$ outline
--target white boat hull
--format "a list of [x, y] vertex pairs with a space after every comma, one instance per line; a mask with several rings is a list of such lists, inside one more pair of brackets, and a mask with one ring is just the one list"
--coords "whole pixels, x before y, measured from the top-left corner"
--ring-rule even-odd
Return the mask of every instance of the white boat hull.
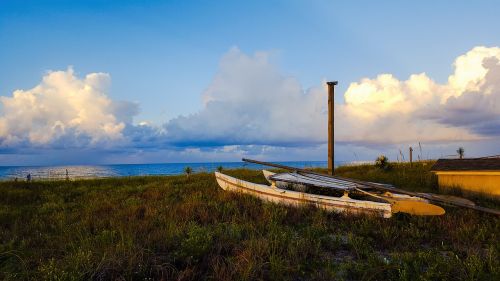
[[388, 218], [392, 217], [391, 206], [389, 203], [383, 203], [370, 201], [366, 201], [353, 199], [345, 195], [341, 197], [335, 197], [305, 193], [301, 192], [280, 189], [276, 187], [253, 183], [245, 181], [216, 172], [215, 176], [222, 189], [229, 191], [239, 192], [255, 196], [265, 201], [296, 206], [306, 205], [309, 204], [327, 210], [341, 213], [356, 214], [364, 214], [378, 216]]

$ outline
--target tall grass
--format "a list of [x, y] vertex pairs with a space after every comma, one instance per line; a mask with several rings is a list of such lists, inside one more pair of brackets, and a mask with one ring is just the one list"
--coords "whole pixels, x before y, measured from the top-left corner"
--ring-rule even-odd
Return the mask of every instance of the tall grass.
[[[374, 218], [362, 216], [354, 217], [331, 213], [308, 206], [296, 208], [264, 203], [253, 197], [224, 191], [219, 188], [212, 174], [200, 173], [189, 176], [139, 177], [93, 180], [46, 182], [0, 182], [0, 280], [195, 280], [199, 279], [236, 280], [270, 279], [277, 280], [343, 280], [417, 280], [498, 280], [500, 276], [499, 244], [500, 222], [497, 217], [457, 208], [447, 208], [447, 215], [440, 217], [417, 217], [398, 215], [391, 219]], [[336, 171], [341, 175], [367, 180], [392, 183], [402, 188], [419, 191], [436, 191], [435, 179], [428, 171], [429, 166], [396, 164], [392, 171], [383, 171], [370, 165], [342, 167]], [[228, 174], [253, 182], [266, 183], [259, 171], [244, 170], [227, 170]], [[484, 201], [491, 207], [500, 207], [496, 202]]]

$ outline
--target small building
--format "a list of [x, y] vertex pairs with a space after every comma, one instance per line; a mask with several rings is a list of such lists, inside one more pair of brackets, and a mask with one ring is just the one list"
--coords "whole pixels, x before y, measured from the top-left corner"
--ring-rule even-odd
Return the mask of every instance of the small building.
[[440, 159], [432, 166], [431, 171], [437, 175], [439, 187], [448, 188], [459, 188], [467, 192], [485, 195], [499, 199], [500, 199], [500, 157], [491, 157], [487, 158], [450, 159]]

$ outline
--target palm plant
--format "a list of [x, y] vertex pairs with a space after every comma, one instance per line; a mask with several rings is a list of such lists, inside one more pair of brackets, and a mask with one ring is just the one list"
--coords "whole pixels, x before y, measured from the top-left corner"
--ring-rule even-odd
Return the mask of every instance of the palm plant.
[[187, 177], [189, 177], [192, 173], [192, 168], [188, 166], [187, 165], [184, 169], [184, 171]]

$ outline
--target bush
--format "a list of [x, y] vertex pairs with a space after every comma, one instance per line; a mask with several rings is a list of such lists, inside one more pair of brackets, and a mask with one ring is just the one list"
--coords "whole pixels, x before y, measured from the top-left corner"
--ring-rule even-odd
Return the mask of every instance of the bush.
[[375, 166], [383, 170], [390, 170], [391, 166], [388, 159], [385, 155], [381, 155], [376, 159], [375, 164]]
[[187, 166], [184, 168], [184, 171], [188, 178], [192, 173], [193, 171], [191, 167]]

